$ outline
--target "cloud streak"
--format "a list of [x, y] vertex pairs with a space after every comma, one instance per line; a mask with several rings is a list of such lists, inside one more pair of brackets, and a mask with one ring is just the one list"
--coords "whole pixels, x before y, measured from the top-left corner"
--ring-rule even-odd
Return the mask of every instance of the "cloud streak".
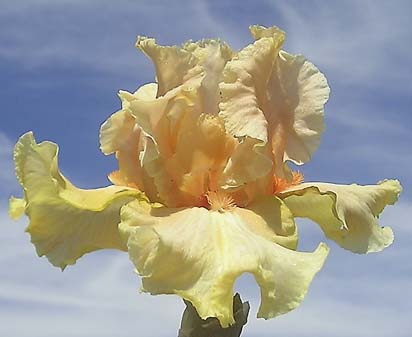
[[[280, 13], [288, 33], [290, 49], [296, 52], [303, 52], [327, 69], [335, 74], [337, 79], [349, 85], [367, 85], [369, 90], [375, 88], [384, 88], [396, 92], [400, 91], [405, 94], [411, 90], [408, 72], [394, 71], [394, 63], [398, 69], [410, 69], [409, 55], [412, 51], [412, 45], [406, 42], [412, 38], [412, 30], [409, 21], [409, 13], [412, 9], [411, 3], [407, 1], [386, 2], [382, 1], [344, 1], [327, 6], [323, 1], [314, 1], [303, 6], [297, 6], [297, 2], [291, 1], [286, 3], [268, 1], [276, 12]], [[388, 87], [388, 83], [396, 84]]]
[[17, 187], [16, 178], [14, 173], [13, 154], [14, 143], [0, 130], [0, 187], [1, 185], [0, 199], [6, 196], [10, 193], [17, 191]]

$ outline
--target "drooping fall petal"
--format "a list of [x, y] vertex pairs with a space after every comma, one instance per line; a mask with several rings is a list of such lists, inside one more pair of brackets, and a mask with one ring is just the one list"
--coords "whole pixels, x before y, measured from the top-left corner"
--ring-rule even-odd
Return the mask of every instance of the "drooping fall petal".
[[[297, 252], [283, 247], [275, 242], [280, 238], [276, 231], [282, 228], [294, 237], [296, 232], [290, 230], [293, 220], [289, 211], [278, 199], [273, 198], [268, 203], [257, 206], [258, 212], [234, 208], [226, 212], [210, 211], [204, 208], [172, 209], [158, 206], [154, 207], [138, 202], [132, 202], [122, 208], [122, 223], [118, 226], [128, 246], [129, 254], [138, 272], [142, 277], [142, 290], [154, 294], [176, 294], [191, 302], [202, 318], [217, 317], [224, 328], [233, 323], [233, 286], [236, 279], [245, 272], [252, 273], [261, 289], [261, 303], [258, 316], [268, 318], [288, 312], [300, 304], [314, 275], [321, 269], [328, 252], [327, 245], [321, 244], [314, 253]], [[274, 212], [271, 216], [269, 206]]]
[[306, 217], [318, 223], [328, 238], [335, 241], [344, 248], [356, 253], [378, 252], [389, 246], [393, 241], [393, 233], [391, 227], [380, 227], [377, 218], [386, 206], [395, 204], [402, 189], [400, 183], [395, 180], [387, 180], [374, 185], [361, 186], [356, 184], [348, 185], [337, 185], [325, 183], [305, 183], [294, 187], [284, 192], [279, 195], [290, 209], [295, 217]]
[[30, 221], [27, 230], [39, 256], [45, 255], [53, 265], [64, 268], [68, 265], [75, 263], [77, 259], [86, 253], [103, 248], [112, 248], [124, 250], [125, 246], [120, 239], [117, 226], [120, 221], [120, 208], [128, 202], [136, 198], [143, 198], [141, 192], [123, 187], [109, 187], [92, 190], [84, 190], [76, 188], [59, 172], [57, 159], [58, 149], [55, 143], [48, 142], [36, 143], [33, 134], [29, 132], [22, 136], [16, 144], [14, 155], [17, 177], [24, 190], [24, 199], [12, 199], [10, 205], [10, 213], [16, 218], [20, 215], [24, 204], [24, 210]]
[[297, 227], [290, 211], [285, 204], [285, 203], [276, 197], [270, 196], [266, 196], [264, 197], [259, 197], [248, 205], [247, 209], [241, 208], [237, 208], [235, 212], [239, 213], [246, 222], [251, 230], [269, 240], [289, 249], [296, 250], [298, 242], [298, 236]]

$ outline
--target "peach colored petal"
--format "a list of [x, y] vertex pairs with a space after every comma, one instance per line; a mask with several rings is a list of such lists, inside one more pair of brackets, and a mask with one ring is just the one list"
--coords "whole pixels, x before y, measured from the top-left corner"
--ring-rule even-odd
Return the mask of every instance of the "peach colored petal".
[[276, 57], [284, 41], [284, 33], [279, 29], [272, 29], [272, 35], [262, 37], [243, 49], [230, 61], [226, 65], [223, 70], [223, 80], [220, 84], [221, 99], [220, 108], [220, 115], [225, 121], [226, 128], [232, 135], [240, 137], [247, 136], [266, 142], [268, 141], [268, 123], [265, 116], [266, 87], [269, 79], [272, 72]]

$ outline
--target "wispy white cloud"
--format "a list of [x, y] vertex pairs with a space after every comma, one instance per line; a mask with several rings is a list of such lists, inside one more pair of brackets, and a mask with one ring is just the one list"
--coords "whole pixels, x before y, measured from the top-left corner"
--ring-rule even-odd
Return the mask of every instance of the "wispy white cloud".
[[113, 251], [102, 251], [86, 256], [74, 266], [68, 268], [63, 272], [49, 264], [46, 259], [37, 257], [28, 235], [23, 232], [27, 219], [14, 222], [8, 218], [6, 209], [2, 208], [0, 212], [0, 244], [2, 251], [0, 262], [0, 335], [24, 337], [41, 335], [45, 337], [64, 336], [136, 336], [160, 337], [176, 333], [184, 304], [176, 297], [166, 296], [156, 297], [138, 293], [140, 282], [128, 258], [127, 254]]
[[[24, 0], [19, 2], [6, 4], [0, 14], [0, 40], [2, 44], [0, 58], [18, 63], [27, 69], [56, 65], [61, 68], [86, 67], [102, 72], [141, 75], [148, 70], [146, 58], [134, 48], [137, 35], [147, 35], [158, 38], [159, 43], [170, 44], [180, 43], [188, 39], [198, 39], [206, 37], [218, 37], [227, 30], [225, 26], [209, 15], [206, 2], [182, 0], [171, 3], [166, 1], [120, 1], [115, 4], [110, 1], [28, 1]], [[95, 15], [96, 11], [103, 15]]]
[[13, 157], [12, 159], [14, 144], [4, 133], [0, 131], [0, 184], [1, 188], [0, 193], [0, 198], [5, 196], [10, 193], [16, 190], [17, 186], [16, 178], [14, 172]]
[[[288, 314], [269, 321], [257, 320], [253, 317], [259, 304], [259, 294], [256, 286], [250, 287], [252, 277], [246, 277], [239, 287], [244, 293], [243, 297], [250, 300], [252, 304], [252, 312], [246, 332], [250, 336], [268, 337], [273, 335], [310, 337], [315, 335], [319, 337], [344, 337], [348, 336], [365, 337], [409, 336], [412, 325], [410, 318], [410, 313], [412, 309], [412, 296], [409, 291], [410, 283], [410, 272], [412, 265], [410, 259], [409, 240], [411, 229], [409, 225], [412, 208], [412, 203], [401, 203], [394, 207], [388, 207], [384, 212], [380, 220], [383, 225], [391, 225], [395, 233], [395, 243], [381, 254], [358, 255], [345, 251], [330, 243], [331, 253], [322, 271], [316, 276], [302, 305], [294, 311]], [[300, 237], [304, 240], [309, 236], [309, 242], [305, 242], [306, 248], [314, 249], [320, 240], [325, 240], [319, 231], [314, 231], [311, 225], [305, 222], [300, 229]]]
[[[3, 41], [0, 56], [20, 62], [26, 67], [42, 66], [53, 63], [68, 66], [75, 64], [96, 68], [102, 71], [137, 71], [143, 61], [132, 47], [137, 34], [159, 35], [168, 42], [181, 42], [182, 38], [197, 38], [211, 36], [223, 37], [238, 46], [246, 39], [246, 27], [234, 26], [226, 22], [224, 13], [218, 17], [210, 10], [208, 2], [203, 0], [192, 1], [182, 0], [171, 3], [164, 1], [120, 1], [115, 5], [109, 1], [55, 1], [44, 0], [30, 1], [24, 0], [4, 5], [0, 14], [1, 21], [0, 40]], [[256, 3], [257, 11], [260, 4], [266, 4], [280, 20], [280, 24], [287, 32], [287, 47], [290, 51], [303, 53], [324, 69], [334, 73], [339, 80], [348, 84], [367, 85], [369, 89], [385, 86], [390, 90], [406, 93], [412, 88], [409, 79], [410, 66], [409, 57], [412, 51], [411, 44], [406, 42], [412, 38], [412, 29], [409, 23], [409, 13], [412, 9], [410, 1], [383, 2], [369, 1], [346, 1], [327, 6], [321, 1], [306, 2], [303, 6], [296, 1], [282, 2], [263, 0]], [[99, 39], [94, 39], [96, 31], [105, 30]], [[93, 15], [97, 11], [108, 15]], [[173, 25], [173, 30], [167, 29], [167, 25]], [[395, 67], [405, 71], [393, 71]], [[235, 7], [231, 16], [237, 13]], [[112, 26], [116, 29], [103, 29]]]
[[378, 133], [382, 135], [389, 136], [396, 135], [406, 137], [410, 137], [409, 125], [405, 125], [399, 117], [396, 121], [393, 117], [400, 113], [398, 112], [399, 106], [385, 107], [380, 107], [376, 104], [372, 105], [367, 100], [358, 99], [355, 101], [334, 103], [331, 110], [327, 105], [327, 118], [336, 123], [341, 127], [345, 127], [355, 131], [365, 132], [366, 130], [368, 135], [374, 135]]
[[[382, 1], [344, 1], [332, 4], [326, 4], [321, 1], [306, 2], [302, 7], [295, 1], [285, 2], [277, 2], [267, 1], [276, 12], [280, 14], [285, 23], [285, 28], [288, 34], [288, 46], [292, 51], [304, 53], [325, 69], [334, 73], [339, 81], [351, 85], [366, 85], [368, 90], [385, 87], [388, 91], [408, 93], [411, 89], [409, 74], [411, 70], [409, 59], [412, 49], [411, 44], [406, 42], [412, 38], [412, 29], [409, 19], [409, 14], [412, 10], [411, 3], [407, 1], [386, 2]], [[396, 69], [404, 69], [404, 71], [394, 71], [396, 63]]]

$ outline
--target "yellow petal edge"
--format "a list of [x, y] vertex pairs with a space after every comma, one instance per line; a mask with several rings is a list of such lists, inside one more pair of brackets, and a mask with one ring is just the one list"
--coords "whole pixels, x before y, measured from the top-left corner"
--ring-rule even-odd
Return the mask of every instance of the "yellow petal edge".
[[32, 133], [28, 132], [21, 137], [15, 146], [14, 157], [17, 178], [24, 190], [24, 199], [11, 198], [9, 212], [12, 218], [17, 219], [24, 211], [31, 221], [26, 230], [29, 234], [39, 256], [45, 255], [52, 264], [63, 269], [68, 265], [74, 264], [78, 258], [86, 253], [103, 248], [126, 249], [120, 239], [117, 226], [120, 221], [120, 208], [126, 203], [137, 198], [143, 198], [142, 193], [136, 190], [120, 187], [111, 186], [94, 190], [85, 190], [76, 188], [59, 172], [57, 159], [58, 149], [56, 144], [49, 142], [44, 142], [37, 144]]
[[318, 223], [328, 238], [335, 241], [342, 247], [356, 253], [363, 253], [378, 252], [391, 245], [394, 237], [391, 227], [380, 227], [377, 218], [386, 205], [392, 205], [397, 201], [402, 188], [398, 180], [386, 180], [374, 185], [363, 186], [355, 184], [349, 185], [338, 185], [326, 183], [305, 183], [283, 192], [280, 196], [295, 217], [303, 217], [308, 218]]

